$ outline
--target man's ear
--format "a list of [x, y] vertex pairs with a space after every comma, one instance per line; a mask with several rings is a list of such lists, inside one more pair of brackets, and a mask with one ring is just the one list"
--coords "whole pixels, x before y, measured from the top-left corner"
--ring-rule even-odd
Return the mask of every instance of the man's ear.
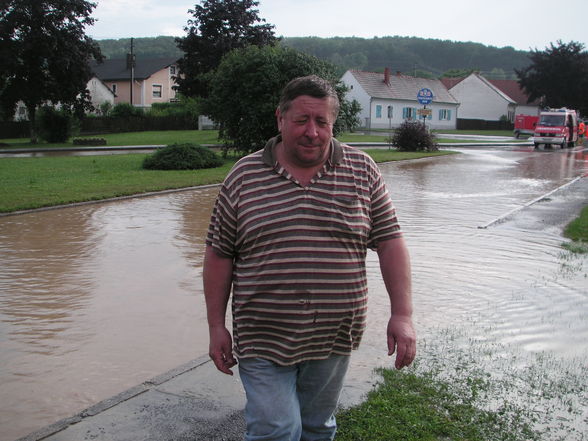
[[276, 108], [275, 114], [277, 123], [278, 131], [280, 131], [281, 133], [282, 121], [282, 115], [279, 108], [280, 107]]

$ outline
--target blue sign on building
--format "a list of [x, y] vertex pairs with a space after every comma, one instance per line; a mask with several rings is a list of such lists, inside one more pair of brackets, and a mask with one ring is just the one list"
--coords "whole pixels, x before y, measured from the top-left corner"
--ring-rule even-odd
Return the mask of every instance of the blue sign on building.
[[433, 100], [433, 93], [430, 89], [426, 88], [423, 88], [418, 91], [417, 95], [417, 99], [419, 103], [423, 105], [427, 105], [430, 104]]

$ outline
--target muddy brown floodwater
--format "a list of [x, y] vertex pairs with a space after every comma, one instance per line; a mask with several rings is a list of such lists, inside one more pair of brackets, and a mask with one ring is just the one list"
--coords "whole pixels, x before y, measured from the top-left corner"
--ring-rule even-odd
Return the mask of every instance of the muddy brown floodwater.
[[[204, 237], [217, 186], [169, 194], [17, 215], [0, 218], [0, 440], [10, 441], [45, 426], [207, 352], [207, 331], [201, 281]], [[468, 345], [492, 347], [496, 358], [517, 354], [544, 354], [568, 362], [588, 356], [588, 256], [567, 257], [562, 247], [561, 225], [576, 213], [565, 213], [559, 223], [546, 224], [539, 219], [528, 217], [523, 210], [488, 228], [478, 228], [587, 172], [587, 153], [580, 149], [545, 151], [471, 148], [459, 150], [459, 155], [381, 165], [406, 235], [413, 262], [415, 318], [420, 339], [419, 356], [425, 363], [440, 335], [453, 334], [454, 345], [469, 351]], [[387, 300], [374, 252], [367, 255], [370, 290], [370, 319], [362, 347], [354, 356], [347, 389], [363, 391], [374, 367], [389, 365], [383, 335], [387, 319]], [[440, 354], [450, 360], [452, 348]]]

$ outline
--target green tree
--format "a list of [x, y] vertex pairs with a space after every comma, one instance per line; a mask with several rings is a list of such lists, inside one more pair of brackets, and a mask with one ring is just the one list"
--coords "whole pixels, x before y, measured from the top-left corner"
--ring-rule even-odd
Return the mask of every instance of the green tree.
[[279, 101], [281, 90], [293, 78], [314, 74], [321, 76], [334, 84], [342, 104], [342, 110], [334, 128], [335, 133], [356, 123], [360, 105], [344, 101], [345, 87], [339, 80], [335, 66], [317, 58], [292, 49], [273, 46], [250, 46], [242, 49], [235, 50], [225, 56], [211, 78], [210, 94], [203, 102], [204, 112], [220, 125], [220, 138], [224, 141], [226, 149], [233, 149], [241, 153], [247, 153], [262, 148], [268, 139], [277, 134], [275, 111]]
[[85, 27], [93, 24], [95, 20], [89, 16], [96, 5], [85, 0], [3, 0], [0, 4], [0, 73], [0, 104], [6, 114], [12, 115], [19, 100], [23, 101], [27, 109], [31, 126], [31, 139], [36, 142], [35, 126], [34, 122], [37, 108], [44, 103], [60, 103], [63, 107], [81, 111], [89, 106], [89, 93], [85, 87], [92, 75], [89, 63], [92, 59], [101, 60], [102, 56], [98, 44], [93, 40], [85, 35]]
[[258, 10], [252, 9], [260, 3], [253, 0], [203, 0], [201, 5], [195, 5], [195, 9], [187, 11], [195, 18], [188, 20], [188, 25], [184, 29], [187, 33], [186, 37], [176, 39], [177, 46], [184, 52], [184, 56], [178, 61], [180, 74], [176, 80], [178, 84], [178, 91], [188, 97], [207, 96], [209, 78], [207, 74], [216, 68], [224, 55], [232, 50], [250, 45], [259, 46], [275, 44], [279, 39], [274, 36], [273, 25], [263, 24], [265, 20], [258, 17]]
[[531, 64], [525, 68], [516, 71], [521, 87], [527, 92], [530, 100], [541, 99], [543, 105], [549, 107], [565, 107], [580, 110], [582, 114], [588, 114], [588, 52], [584, 51], [584, 45], [577, 42], [564, 43], [559, 39], [556, 45], [552, 44], [544, 51], [533, 50], [529, 56]]

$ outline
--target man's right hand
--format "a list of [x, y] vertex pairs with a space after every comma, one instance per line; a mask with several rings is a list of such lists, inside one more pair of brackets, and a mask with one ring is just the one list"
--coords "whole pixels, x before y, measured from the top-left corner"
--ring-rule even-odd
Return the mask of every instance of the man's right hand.
[[232, 352], [232, 338], [230, 333], [227, 328], [223, 326], [209, 328], [210, 336], [209, 355], [218, 370], [228, 375], [233, 375], [231, 368], [237, 364]]

